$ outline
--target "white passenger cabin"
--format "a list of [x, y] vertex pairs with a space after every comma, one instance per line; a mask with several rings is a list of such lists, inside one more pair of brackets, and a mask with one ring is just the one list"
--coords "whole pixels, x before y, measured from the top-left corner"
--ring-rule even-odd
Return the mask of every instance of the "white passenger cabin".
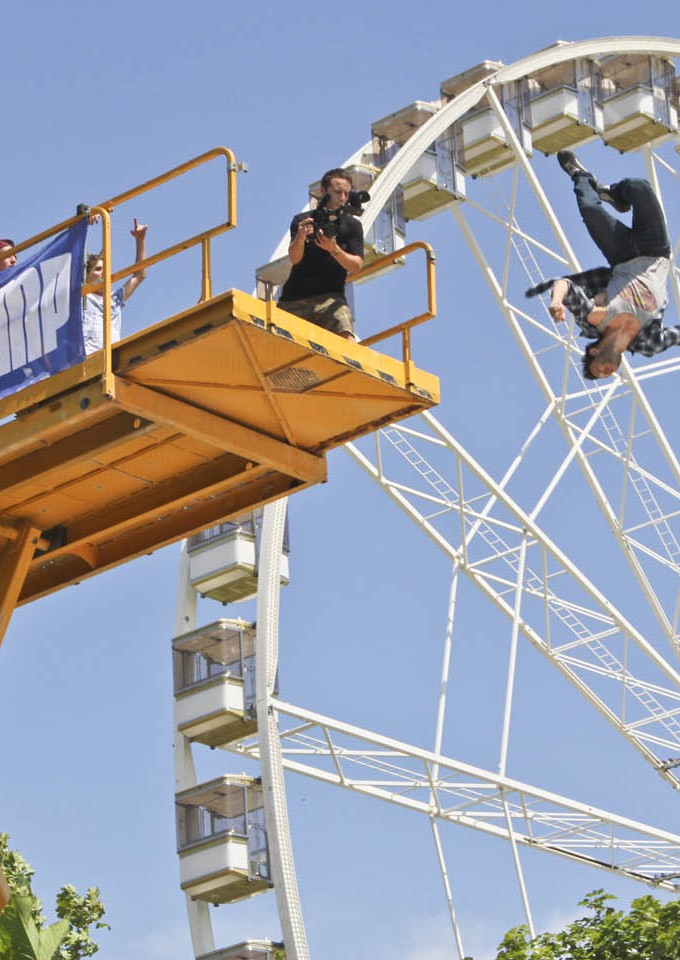
[[221, 949], [215, 950], [199, 956], [195, 960], [275, 960], [279, 957], [285, 957], [284, 946], [282, 942], [261, 939], [259, 940], [250, 940]]
[[593, 59], [583, 58], [557, 64], [535, 72], [525, 80], [528, 96], [532, 145], [546, 155], [584, 143], [602, 134], [604, 127], [600, 67]]
[[227, 775], [176, 794], [176, 819], [181, 888], [192, 898], [218, 904], [241, 900], [271, 887], [267, 839], [261, 782], [252, 777]]
[[[497, 114], [485, 96], [480, 102], [461, 117], [455, 124], [454, 138], [459, 137], [462, 145], [462, 164], [465, 173], [475, 177], [488, 175], [514, 163], [515, 152]], [[497, 91], [498, 97], [523, 150], [529, 156], [532, 151], [526, 88], [520, 80], [500, 85]], [[440, 86], [442, 97], [450, 101], [473, 85], [492, 75], [504, 65], [498, 61], [484, 61], [474, 67], [443, 82]]]
[[181, 735], [214, 748], [250, 736], [257, 728], [255, 705], [255, 625], [242, 620], [222, 619], [177, 637], [173, 640], [173, 661], [176, 725]]
[[[191, 585], [202, 595], [224, 603], [242, 601], [252, 598], [257, 592], [262, 511], [259, 509], [238, 519], [209, 528], [189, 538], [187, 544], [189, 559], [189, 574]], [[289, 583], [288, 539], [286, 529], [282, 554], [280, 558], [280, 581], [283, 586]]]
[[643, 54], [628, 54], [606, 57], [601, 62], [603, 90], [604, 134], [605, 143], [623, 152], [636, 149], [643, 145], [666, 137], [678, 131], [678, 106], [674, 63], [662, 57]]
[[[417, 220], [424, 219], [453, 204], [465, 196], [465, 179], [458, 159], [453, 127], [434, 140], [419, 157], [404, 179], [402, 186], [405, 220]], [[372, 134], [382, 145], [382, 151], [385, 155], [392, 146], [402, 147], [415, 131], [431, 118], [438, 110], [439, 104], [423, 101], [415, 102], [375, 122], [372, 126]]]
[[289, 276], [292, 265], [287, 253], [282, 256], [256, 268], [256, 296], [263, 300], [276, 300], [280, 295], [281, 288]]

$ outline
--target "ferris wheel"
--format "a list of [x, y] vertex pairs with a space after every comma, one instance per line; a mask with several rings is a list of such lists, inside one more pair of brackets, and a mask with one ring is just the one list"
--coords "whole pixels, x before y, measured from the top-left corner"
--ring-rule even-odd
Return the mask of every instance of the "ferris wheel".
[[[295, 702], [276, 674], [290, 636], [279, 641], [279, 590], [288, 579], [284, 500], [265, 508], [264, 515], [216, 529], [183, 549], [177, 612], [176, 663], [178, 826], [195, 956], [270, 955], [271, 941], [217, 950], [208, 904], [236, 901], [274, 886], [287, 958], [309, 957], [283, 771], [338, 790], [356, 816], [358, 799], [388, 823], [424, 823], [433, 871], [458, 957], [466, 956], [465, 904], [473, 878], [497, 869], [485, 860], [492, 839], [516, 887], [517, 917], [534, 932], [535, 859], [559, 891], [566, 864], [611, 875], [592, 879], [590, 888], [613, 881], [673, 892], [680, 890], [680, 841], [669, 812], [680, 784], [680, 440], [675, 413], [680, 352], [627, 362], [612, 379], [587, 384], [580, 375], [580, 345], [571, 325], [554, 325], [544, 302], [525, 299], [524, 291], [543, 279], [578, 270], [582, 234], [570, 186], [553, 155], [570, 148], [605, 180], [644, 175], [662, 200], [673, 245], [668, 322], [680, 313], [680, 283], [677, 272], [680, 158], [678, 119], [680, 41], [640, 37], [557, 44], [509, 66], [489, 60], [442, 82], [437, 99], [415, 102], [371, 124], [371, 138], [346, 161], [356, 186], [371, 190], [363, 220], [369, 261], [423, 237], [436, 245], [441, 293], [434, 368], [442, 377], [443, 406], [344, 447], [342, 512], [353, 498], [368, 497], [377, 512], [375, 538], [386, 524], [397, 525], [404, 553], [372, 569], [377, 624], [397, 629], [384, 610], [384, 580], [403, 572], [405, 588], [394, 582], [395, 619], [413, 611], [398, 645], [378, 637], [373, 688], [376, 704], [340, 717], [322, 708], [329, 677], [307, 678], [314, 704]], [[369, 547], [336, 561], [339, 522], [314, 541], [315, 561], [347, 575], [341, 589], [348, 633], [357, 592], [351, 578]], [[197, 594], [228, 602], [257, 592], [257, 626], [229, 619], [197, 627]], [[221, 747], [260, 769], [262, 778], [230, 774], [199, 783], [194, 758], [207, 747]], [[285, 271], [286, 236], [259, 277], [265, 289], [277, 285]], [[463, 827], [483, 845], [468, 865], [448, 837]], [[650, 810], [627, 798], [630, 781], [649, 783]], [[443, 616], [439, 637], [430, 634], [431, 609], [438, 593]], [[325, 652], [344, 684], [336, 635]], [[567, 772], [587, 766], [592, 792]], [[330, 597], [307, 597], [307, 605], [338, 609]], [[335, 496], [332, 481], [315, 518], [316, 524]], [[358, 873], [357, 890], [379, 879]], [[438, 572], [430, 576], [425, 559], [435, 555]], [[355, 717], [380, 717], [374, 728]], [[413, 719], [427, 711], [429, 728]]]

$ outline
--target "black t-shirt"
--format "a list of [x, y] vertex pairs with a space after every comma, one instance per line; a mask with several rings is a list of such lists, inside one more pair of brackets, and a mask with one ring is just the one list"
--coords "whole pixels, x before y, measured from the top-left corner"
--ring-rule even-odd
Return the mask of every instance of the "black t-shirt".
[[[315, 242], [307, 242], [305, 246], [303, 257], [299, 264], [294, 264], [281, 292], [280, 301], [295, 300], [321, 294], [344, 294], [347, 272], [335, 259], [331, 254], [317, 246]], [[350, 214], [344, 212], [339, 216], [336, 242], [345, 252], [363, 257], [364, 252], [362, 223]], [[296, 235], [298, 222], [308, 217], [310, 213], [301, 213], [294, 217], [290, 227], [291, 239]]]

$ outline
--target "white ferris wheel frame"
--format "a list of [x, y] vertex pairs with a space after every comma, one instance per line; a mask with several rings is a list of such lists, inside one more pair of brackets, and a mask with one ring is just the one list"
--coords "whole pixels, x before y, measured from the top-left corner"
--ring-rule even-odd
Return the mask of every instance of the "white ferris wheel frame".
[[[675, 791], [680, 789], [680, 674], [542, 531], [537, 518], [572, 461], [579, 465], [673, 652], [680, 656], [679, 605], [672, 609], [660, 602], [644, 563], [648, 555], [680, 575], [680, 547], [671, 526], [675, 510], [666, 516], [654, 497], [657, 490], [678, 500], [680, 465], [641, 385], [647, 377], [677, 371], [679, 360], [657, 362], [653, 372], [634, 374], [624, 360], [619, 378], [590, 389], [567, 390], [568, 370], [577, 349], [567, 333], [562, 339], [565, 368], [560, 390], [553, 387], [526, 335], [526, 325], [536, 321], [508, 297], [507, 274], [496, 277], [460, 205], [453, 214], [545, 398], [546, 407], [515, 461], [497, 483], [430, 413], [376, 434], [373, 459], [352, 443], [345, 448], [354, 461], [451, 561], [453, 572], [435, 745], [430, 752], [287, 703], [273, 695], [278, 656], [279, 567], [286, 507], [285, 499], [265, 508], [260, 556], [256, 638], [258, 735], [233, 749], [260, 762], [273, 878], [288, 960], [306, 960], [309, 956], [290, 839], [283, 776], [286, 769], [425, 814], [430, 821], [458, 954], [465, 954], [439, 835], [440, 822], [459, 823], [509, 841], [529, 930], [535, 931], [518, 850], [526, 845], [665, 889], [680, 888], [680, 837], [505, 776], [518, 640], [524, 635]], [[499, 769], [493, 772], [461, 763], [440, 753], [456, 595], [460, 576], [466, 576], [511, 622], [512, 638]], [[579, 270], [579, 263], [493, 88], [565, 61], [608, 54], [645, 53], [680, 59], [680, 40], [640, 37], [613, 37], [554, 46], [500, 69], [441, 107], [402, 146], [375, 180], [362, 220], [368, 231], [391, 195], [428, 146], [484, 97], [495, 112], [515, 153], [517, 171], [525, 176], [553, 232], [562, 263]], [[530, 513], [520, 507], [506, 489], [524, 454], [549, 419], [555, 419], [567, 443], [567, 453]], [[649, 525], [662, 544], [657, 548], [641, 541], [639, 527], [628, 528], [584, 451], [587, 441], [598, 444], [620, 461], [629, 486], [649, 510]], [[655, 477], [633, 454], [638, 421], [642, 419], [667, 467], [671, 481]], [[195, 955], [215, 950], [208, 905], [186, 898]], [[177, 633], [195, 626], [196, 596], [189, 584], [187, 556], [183, 548], [177, 611]], [[633, 411], [627, 432], [608, 424], [605, 441], [593, 429], [611, 415], [611, 404], [624, 393], [630, 397]], [[175, 750], [177, 790], [196, 783], [189, 742], [177, 733]], [[400, 455], [415, 473], [412, 487], [390, 477], [384, 466], [386, 448]], [[429, 462], [427, 451], [433, 444], [451, 457], [451, 471], [445, 476]], [[514, 205], [505, 220], [509, 242], [533, 243], [516, 222]], [[443, 514], [459, 517], [459, 541], [443, 534], [437, 520]], [[651, 147], [644, 150], [649, 180], [659, 193], [656, 163]], [[680, 287], [676, 271], [671, 281], [677, 310], [680, 314]], [[287, 233], [273, 253], [272, 261], [286, 254]], [[359, 160], [367, 145], [348, 158], [347, 166]], [[539, 612], [527, 617], [529, 605]]]

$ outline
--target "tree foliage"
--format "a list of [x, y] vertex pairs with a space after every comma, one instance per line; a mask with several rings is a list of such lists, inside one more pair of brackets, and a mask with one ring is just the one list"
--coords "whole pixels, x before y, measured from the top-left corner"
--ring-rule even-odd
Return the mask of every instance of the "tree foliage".
[[664, 904], [649, 894], [633, 900], [628, 914], [615, 909], [607, 903], [616, 898], [600, 889], [588, 894], [579, 905], [587, 908], [589, 915], [571, 923], [560, 933], [543, 933], [532, 940], [526, 925], [511, 929], [500, 944], [496, 960], [680, 960], [680, 900], [675, 900]]
[[0, 918], [0, 954], [4, 960], [55, 960], [60, 956], [59, 952], [68, 931], [68, 920], [60, 920], [49, 926], [38, 926], [33, 915], [33, 903], [31, 897], [12, 894], [11, 900]]
[[8, 834], [0, 834], [0, 866], [3, 870], [12, 895], [9, 904], [0, 918], [0, 956], [5, 960], [82, 960], [97, 953], [100, 947], [90, 936], [90, 928], [98, 929], [109, 928], [102, 919], [106, 910], [99, 898], [99, 888], [89, 888], [84, 896], [78, 894], [72, 885], [64, 885], [56, 896], [56, 914], [59, 921], [47, 926], [40, 899], [32, 892], [33, 869], [18, 852], [9, 849]]

